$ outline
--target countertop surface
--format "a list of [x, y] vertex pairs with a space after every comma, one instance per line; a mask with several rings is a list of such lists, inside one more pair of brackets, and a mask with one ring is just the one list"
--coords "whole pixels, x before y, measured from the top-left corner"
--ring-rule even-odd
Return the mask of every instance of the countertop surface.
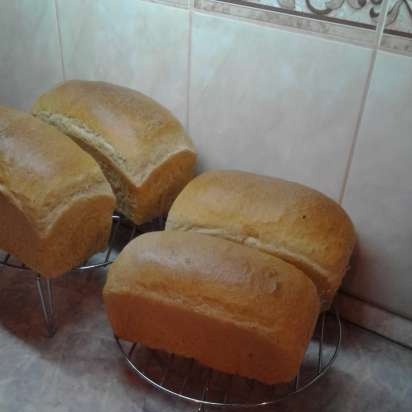
[[[94, 411], [141, 412], [197, 411], [197, 407], [170, 398], [152, 389], [129, 372], [116, 346], [106, 319], [101, 297], [101, 290], [105, 278], [103, 272], [85, 273], [70, 273], [53, 282], [59, 330], [52, 339], [45, 337], [45, 330], [35, 287], [34, 274], [2, 267], [0, 271], [0, 412], [40, 412], [57, 411], [90, 412]], [[334, 365], [324, 377], [303, 393], [270, 409], [258, 409], [263, 411], [312, 412], [343, 412], [412, 411], [412, 351], [353, 325], [344, 322], [342, 349]]]

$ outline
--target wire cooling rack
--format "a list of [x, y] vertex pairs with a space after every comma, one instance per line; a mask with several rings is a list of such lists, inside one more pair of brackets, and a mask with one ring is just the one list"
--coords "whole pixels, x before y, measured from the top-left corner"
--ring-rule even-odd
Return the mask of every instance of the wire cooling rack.
[[294, 381], [287, 384], [268, 386], [256, 381], [218, 372], [202, 365], [192, 359], [183, 358], [160, 351], [150, 349], [138, 343], [132, 343], [121, 340], [115, 336], [117, 344], [128, 366], [134, 374], [159, 390], [179, 399], [193, 403], [199, 407], [198, 412], [204, 411], [206, 407], [211, 408], [230, 408], [245, 409], [269, 407], [304, 390], [322, 377], [332, 365], [336, 358], [340, 347], [342, 332], [341, 321], [336, 309], [332, 308], [329, 312], [320, 315], [315, 332], [308, 347], [302, 364], [298, 374]]
[[[113, 222], [110, 237], [108, 242], [108, 246], [105, 251], [97, 253], [89, 258], [80, 265], [73, 268], [74, 271], [85, 271], [103, 267], [110, 265], [126, 244], [138, 235], [149, 231], [162, 230], [164, 226], [164, 218], [158, 218], [146, 224], [138, 226], [134, 224], [120, 213], [115, 213], [112, 217]], [[11, 255], [5, 252], [0, 252], [0, 265], [2, 265], [22, 270], [31, 270], [31, 269]]]
[[[164, 227], [164, 218], [159, 218], [138, 227], [120, 213], [115, 213], [112, 217], [113, 222], [107, 248], [102, 252], [95, 254], [78, 266], [73, 268], [72, 271], [89, 271], [110, 265], [123, 248], [134, 238], [141, 234], [149, 231], [162, 230]], [[52, 279], [43, 277], [39, 274], [35, 273], [36, 287], [39, 298], [41, 310], [49, 337], [53, 336], [57, 330], [55, 309], [53, 291], [52, 285], [53, 285]], [[6, 252], [0, 250], [0, 266], [3, 266], [21, 270], [31, 271], [31, 269], [17, 259]]]

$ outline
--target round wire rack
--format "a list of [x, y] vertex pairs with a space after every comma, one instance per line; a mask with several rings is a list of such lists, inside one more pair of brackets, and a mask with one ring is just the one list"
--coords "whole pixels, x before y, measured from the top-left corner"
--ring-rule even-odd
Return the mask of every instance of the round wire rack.
[[332, 308], [329, 312], [321, 314], [298, 374], [292, 383], [276, 385], [265, 385], [254, 380], [239, 377], [218, 372], [202, 365], [194, 360], [180, 357], [160, 351], [151, 349], [141, 344], [123, 341], [114, 336], [118, 346], [128, 366], [134, 374], [157, 389], [179, 399], [196, 404], [199, 412], [204, 411], [206, 407], [211, 408], [232, 408], [245, 409], [269, 407], [304, 390], [317, 381], [326, 373], [336, 359], [340, 346], [342, 334], [342, 328], [340, 318], [336, 309]]
[[[162, 230], [164, 223], [164, 218], [158, 218], [146, 224], [138, 226], [134, 224], [120, 213], [115, 213], [112, 217], [112, 227], [107, 249], [98, 253], [85, 260], [82, 264], [72, 269], [74, 271], [85, 271], [105, 267], [111, 264], [126, 244], [138, 235], [149, 231]], [[31, 270], [31, 269], [11, 255], [5, 252], [0, 252], [0, 265], [2, 265], [22, 270]]]
[[[112, 263], [121, 251], [132, 239], [145, 232], [160, 230], [164, 229], [164, 218], [158, 218], [143, 225], [138, 226], [134, 224], [120, 213], [114, 213], [112, 217], [113, 222], [107, 248], [103, 251], [92, 256], [78, 266], [73, 268], [72, 271], [80, 271], [85, 272], [100, 268], [104, 268]], [[53, 287], [53, 279], [44, 277], [39, 274], [34, 272], [36, 283], [36, 287], [39, 299], [40, 305], [48, 336], [51, 337], [57, 332], [57, 326], [54, 299]], [[32, 271], [30, 268], [8, 253], [0, 250], [0, 266], [13, 268], [19, 270]]]

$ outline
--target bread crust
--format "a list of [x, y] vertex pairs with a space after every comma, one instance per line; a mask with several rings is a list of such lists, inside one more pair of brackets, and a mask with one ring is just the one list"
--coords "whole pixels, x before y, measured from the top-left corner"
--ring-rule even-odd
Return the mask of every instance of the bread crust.
[[192, 232], [152, 232], [140, 236], [127, 245], [110, 269], [103, 294], [109, 319], [116, 336], [131, 341], [139, 341], [151, 347], [194, 358], [207, 365], [225, 372], [238, 374], [269, 383], [287, 382], [295, 377], [314, 329], [319, 310], [319, 302], [315, 286], [307, 276], [293, 266], [265, 253], [230, 241]]
[[316, 190], [294, 182], [239, 171], [217, 170], [206, 172], [192, 180], [176, 199], [170, 211], [166, 224], [166, 230], [195, 231], [225, 238], [259, 249], [285, 260], [303, 270], [317, 285], [324, 309], [329, 307], [347, 269], [350, 256], [354, 247], [356, 236], [352, 222], [343, 209], [334, 201]]
[[194, 174], [196, 155], [192, 142], [177, 119], [166, 109], [152, 99], [137, 91], [103, 82], [72, 80], [60, 84], [37, 99], [32, 108], [33, 115], [55, 126], [68, 135], [84, 149], [90, 153], [101, 166], [117, 197], [118, 208], [135, 223], [140, 224], [148, 221], [155, 217], [167, 214], [173, 200]]
[[111, 228], [111, 218], [115, 203], [114, 194], [96, 162], [68, 138], [55, 129], [27, 114], [5, 107], [0, 108], [0, 248], [14, 255], [32, 269], [45, 276], [52, 277], [59, 275], [79, 264], [91, 255], [105, 248]]

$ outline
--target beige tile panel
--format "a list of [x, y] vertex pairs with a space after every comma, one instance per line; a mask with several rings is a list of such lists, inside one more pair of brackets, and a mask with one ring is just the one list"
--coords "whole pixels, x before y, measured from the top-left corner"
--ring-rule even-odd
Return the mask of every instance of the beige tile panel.
[[385, 52], [378, 52], [368, 94], [343, 201], [343, 205], [351, 215], [359, 235], [359, 243], [352, 273], [346, 279], [345, 290], [356, 296], [406, 317], [412, 318], [412, 220], [411, 216], [412, 204], [412, 58]]
[[202, 14], [195, 12], [193, 18], [190, 106], [190, 132], [199, 150], [201, 168], [220, 168], [241, 169], [263, 174], [279, 176], [313, 186], [336, 199], [339, 195], [354, 133], [372, 52], [369, 49], [237, 20]]
[[59, 82], [63, 79], [62, 69], [55, 9], [53, 0], [24, 0], [18, 1], [0, 0], [0, 105], [7, 105], [26, 110], [30, 108], [37, 95]]
[[157, 100], [168, 108], [185, 124], [186, 120], [186, 91], [188, 72], [189, 14], [187, 10], [139, 0], [98, 0], [74, 0], [68, 1], [58, 0], [58, 9], [62, 38], [62, 45], [66, 77], [93, 80], [103, 80], [139, 90]]

